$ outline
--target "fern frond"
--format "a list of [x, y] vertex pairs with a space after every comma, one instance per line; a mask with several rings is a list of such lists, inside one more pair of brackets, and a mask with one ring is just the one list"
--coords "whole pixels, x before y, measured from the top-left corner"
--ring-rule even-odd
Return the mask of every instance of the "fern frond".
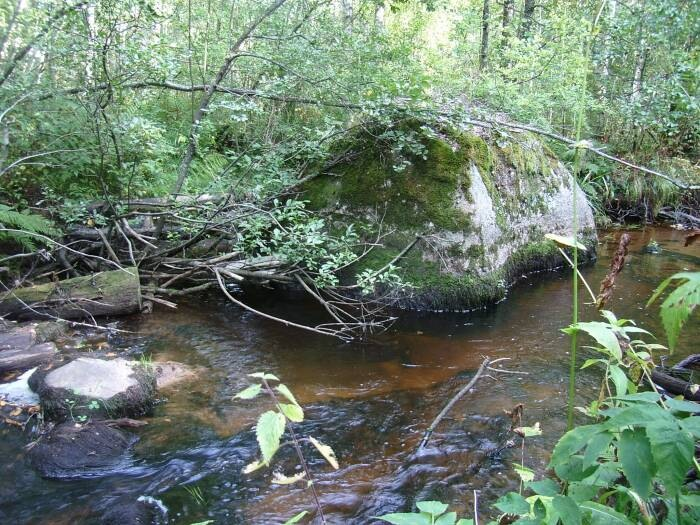
[[[31, 234], [38, 234], [50, 237], [55, 237], [60, 233], [52, 221], [40, 215], [31, 213], [27, 211], [20, 212], [4, 204], [0, 204], [0, 226], [6, 228], [25, 231]], [[44, 244], [41, 240], [34, 236], [13, 232], [0, 232], [0, 241], [7, 241], [14, 242], [29, 250], [35, 250], [37, 247], [37, 243]]]

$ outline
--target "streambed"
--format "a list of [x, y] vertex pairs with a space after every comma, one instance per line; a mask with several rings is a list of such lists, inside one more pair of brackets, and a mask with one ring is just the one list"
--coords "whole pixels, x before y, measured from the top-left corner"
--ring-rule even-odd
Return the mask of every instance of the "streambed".
[[[516, 489], [519, 481], [509, 464], [520, 455], [518, 449], [492, 454], [508, 437], [509, 420], [504, 412], [523, 402], [525, 423], [540, 422], [545, 435], [530, 440], [525, 452], [526, 463], [541, 475], [547, 462], [547, 452], [564, 430], [569, 340], [558, 330], [570, 322], [570, 272], [552, 272], [528, 277], [513, 288], [505, 302], [485, 310], [460, 313], [404, 313], [391, 330], [366, 344], [348, 344], [299, 332], [251, 315], [214, 294], [181, 304], [177, 311], [162, 311], [126, 319], [121, 326], [133, 332], [110, 341], [114, 351], [149, 355], [156, 361], [174, 360], [206, 369], [196, 383], [187, 383], [168, 393], [168, 401], [158, 406], [147, 427], [134, 431], [141, 437], [127, 466], [107, 476], [89, 480], [57, 481], [43, 480], [27, 465], [23, 450], [26, 440], [14, 429], [0, 427], [0, 522], [22, 524], [98, 524], [102, 515], [117, 504], [144, 496], [159, 499], [167, 509], [166, 523], [187, 524], [210, 519], [218, 524], [281, 523], [301, 510], [313, 508], [310, 493], [301, 486], [271, 486], [269, 470], [243, 477], [241, 468], [256, 457], [256, 445], [251, 426], [267, 405], [265, 400], [235, 401], [232, 396], [249, 384], [246, 374], [259, 371], [273, 372], [287, 384], [305, 408], [307, 421], [299, 427], [300, 433], [314, 436], [335, 448], [341, 467], [336, 472], [310, 453], [310, 465], [330, 523], [370, 523], [372, 515], [409, 510], [416, 500], [431, 498], [444, 500], [464, 516], [473, 506], [473, 490], [479, 491], [480, 516], [492, 515], [489, 505], [507, 490]], [[631, 232], [630, 255], [609, 308], [663, 338], [657, 308], [643, 308], [656, 284], [676, 271], [700, 271], [700, 244], [683, 247], [684, 233], [669, 229], [649, 228]], [[414, 452], [423, 432], [450, 397], [469, 380], [485, 356], [511, 358], [504, 365], [529, 375], [499, 374], [496, 379], [483, 378], [436, 430], [427, 449]], [[582, 272], [595, 290], [605, 274], [621, 231], [600, 231], [599, 261]], [[274, 314], [299, 318], [318, 315], [313, 306], [303, 302], [282, 302], [272, 294], [255, 298], [255, 306]], [[580, 374], [578, 384], [580, 405], [595, 395], [600, 376], [591, 369]], [[695, 316], [680, 339], [678, 357], [696, 351], [700, 323]], [[291, 472], [295, 458], [283, 452], [276, 463]], [[663, 248], [660, 254], [645, 253], [643, 247], [653, 239]], [[595, 311], [581, 302], [582, 319], [595, 319]]]

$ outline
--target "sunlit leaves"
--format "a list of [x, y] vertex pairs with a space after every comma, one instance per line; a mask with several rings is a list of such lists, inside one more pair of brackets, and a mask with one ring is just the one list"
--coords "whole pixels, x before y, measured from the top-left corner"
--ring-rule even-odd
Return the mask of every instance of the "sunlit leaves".
[[333, 468], [337, 470], [339, 466], [337, 459], [334, 452], [331, 447], [322, 443], [310, 435], [309, 439], [312, 444]]
[[234, 396], [234, 398], [242, 399], [247, 400], [255, 398], [261, 391], [262, 385], [258, 384], [253, 384], [248, 387]]
[[300, 472], [296, 474], [291, 476], [287, 476], [279, 472], [275, 471], [273, 475], [272, 483], [280, 485], [288, 485], [293, 484], [300, 481], [306, 477], [306, 472]]
[[554, 242], [561, 247], [567, 247], [571, 248], [575, 247], [580, 250], [585, 251], [587, 250], [585, 246], [581, 243], [575, 240], [571, 237], [564, 236], [556, 234], [549, 233], [545, 235], [545, 238]]
[[259, 446], [264, 461], [267, 465], [279, 448], [281, 437], [284, 433], [286, 422], [284, 415], [274, 411], [267, 411], [259, 417], [256, 427], [256, 435]]
[[661, 304], [661, 317], [668, 339], [670, 351], [674, 350], [678, 342], [678, 338], [681, 330], [693, 311], [700, 302], [700, 272], [681, 272], [675, 274], [662, 282], [657, 288], [647, 304], [648, 306], [655, 302], [673, 282], [676, 287]]

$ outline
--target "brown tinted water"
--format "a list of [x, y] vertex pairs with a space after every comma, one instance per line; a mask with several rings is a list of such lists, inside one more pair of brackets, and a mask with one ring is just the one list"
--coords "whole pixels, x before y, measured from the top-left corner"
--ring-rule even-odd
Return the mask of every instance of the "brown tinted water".
[[[301, 510], [312, 509], [311, 493], [302, 486], [271, 486], [269, 470], [243, 477], [240, 469], [257, 456], [252, 424], [267, 405], [264, 399], [240, 402], [232, 396], [249, 384], [246, 374], [264, 370], [282, 378], [305, 408], [307, 421], [298, 427], [299, 433], [314, 436], [335, 448], [341, 467], [335, 472], [309, 450], [310, 463], [329, 523], [371, 523], [373, 515], [408, 510], [420, 499], [441, 499], [463, 514], [471, 515], [474, 490], [478, 491], [481, 519], [494, 514], [489, 505], [501, 494], [518, 486], [518, 479], [510, 466], [520, 456], [519, 448], [495, 452], [510, 438], [505, 411], [523, 402], [526, 423], [540, 422], [545, 435], [530, 440], [525, 450], [525, 463], [542, 475], [547, 461], [547, 452], [564, 430], [569, 339], [559, 330], [570, 322], [570, 272], [551, 272], [526, 278], [513, 288], [508, 298], [496, 307], [469, 313], [405, 313], [390, 331], [365, 344], [348, 344], [310, 335], [258, 318], [213, 295], [193, 300], [174, 311], [160, 311], [126, 321], [123, 326], [136, 333], [112, 341], [112, 346], [135, 355], [145, 353], [155, 360], [174, 360], [204, 368], [198, 381], [171, 390], [146, 427], [137, 431], [140, 438], [129, 467], [95, 480], [42, 481], [25, 462], [22, 447], [26, 441], [13, 430], [0, 429], [0, 456], [4, 474], [0, 480], [0, 521], [16, 523], [99, 523], [99, 515], [118, 501], [132, 501], [142, 495], [157, 498], [168, 508], [167, 523], [188, 524], [209, 519], [219, 524], [254, 523], [281, 523]], [[666, 228], [632, 231], [631, 253], [609, 307], [620, 317], [635, 319], [640, 326], [662, 336], [657, 309], [643, 307], [656, 284], [676, 271], [700, 271], [700, 246], [683, 247], [683, 234]], [[482, 379], [439, 426], [426, 450], [414, 451], [425, 429], [448, 400], [469, 380], [485, 356], [510, 358], [502, 365], [528, 375], [500, 374]], [[281, 302], [272, 294], [254, 299], [259, 309], [299, 319], [317, 315], [313, 306], [301, 301]], [[595, 290], [606, 271], [620, 231], [600, 232], [599, 261], [582, 271]], [[582, 405], [596, 394], [600, 373], [590, 368], [579, 375], [578, 400]], [[696, 351], [700, 324], [696, 315], [680, 339], [678, 357]], [[282, 451], [276, 463], [288, 473], [295, 471], [294, 456]], [[642, 249], [654, 238], [664, 250], [659, 254], [645, 254]], [[594, 320], [596, 313], [581, 300], [581, 318]], [[199, 502], [185, 488], [198, 487], [204, 500]]]

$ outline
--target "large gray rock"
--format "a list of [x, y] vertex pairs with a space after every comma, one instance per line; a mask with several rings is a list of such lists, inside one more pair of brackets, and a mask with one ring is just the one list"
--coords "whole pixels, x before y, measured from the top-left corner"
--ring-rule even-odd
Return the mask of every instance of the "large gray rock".
[[[391, 128], [384, 128], [346, 138], [339, 148], [348, 162], [336, 162], [333, 169], [302, 186], [303, 197], [310, 201], [311, 207], [329, 212], [335, 229], [342, 231], [351, 222], [373, 243], [379, 237], [381, 246], [376, 247], [352, 268], [351, 274], [380, 269], [392, 261], [401, 268], [399, 274], [415, 287], [394, 293], [399, 305], [422, 309], [463, 309], [497, 301], [503, 298], [509, 285], [526, 273], [549, 269], [565, 264], [554, 243], [545, 239], [547, 232], [570, 237], [573, 230], [573, 203], [575, 194], [580, 239], [588, 248], [581, 260], [595, 257], [596, 234], [593, 213], [584, 194], [573, 181], [571, 173], [537, 137], [528, 133], [491, 133], [448, 125], [406, 121]], [[401, 153], [388, 132], [394, 132], [413, 139], [412, 152]], [[409, 252], [397, 262], [396, 257], [411, 244]]]
[[46, 418], [62, 420], [69, 418], [79, 420], [106, 417], [138, 417], [149, 412], [154, 403], [156, 386], [154, 373], [150, 366], [122, 359], [105, 360], [93, 358], [81, 357], [52, 370], [39, 370], [30, 379], [30, 386], [38, 393]]

